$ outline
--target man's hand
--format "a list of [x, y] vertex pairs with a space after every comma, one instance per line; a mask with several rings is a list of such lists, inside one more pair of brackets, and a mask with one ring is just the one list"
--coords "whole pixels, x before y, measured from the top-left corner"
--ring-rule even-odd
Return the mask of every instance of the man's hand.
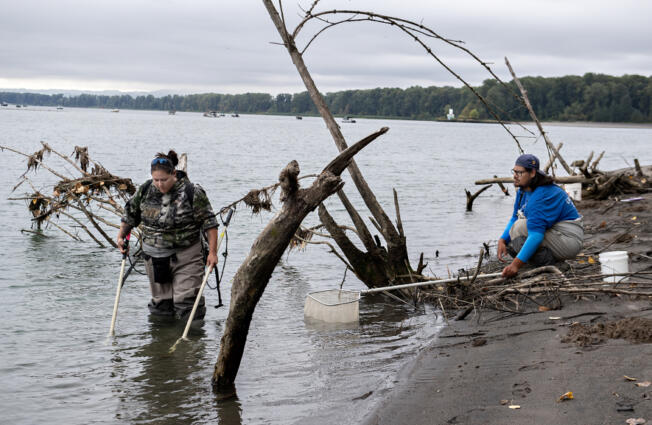
[[506, 259], [504, 258], [507, 254], [507, 250], [506, 243], [504, 239], [500, 238], [498, 241], [497, 253], [498, 259], [501, 262], [506, 262]]
[[517, 275], [517, 274], [520, 269], [525, 263], [519, 259], [515, 257], [511, 264], [504, 268], [502, 272], [502, 277], [506, 278], [510, 278]]

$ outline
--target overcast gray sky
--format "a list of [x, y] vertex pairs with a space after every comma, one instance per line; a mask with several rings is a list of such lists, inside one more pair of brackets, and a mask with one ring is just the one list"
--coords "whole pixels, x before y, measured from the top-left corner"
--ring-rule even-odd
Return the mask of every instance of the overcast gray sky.
[[[275, 93], [304, 91], [304, 87], [284, 48], [270, 43], [280, 40], [261, 0], [128, 0], [21, 0], [0, 0], [0, 88], [155, 91], [242, 93], [249, 91]], [[491, 65], [499, 75], [508, 79], [503, 57], [507, 56], [519, 75], [559, 76], [592, 72], [614, 75], [637, 74], [652, 75], [652, 1], [646, 0], [472, 0], [428, 1], [406, 0], [322, 0], [316, 10], [347, 9], [368, 10], [421, 22], [445, 37], [465, 41], [467, 47]], [[372, 23], [356, 23], [336, 26], [323, 33], [306, 51], [305, 60], [320, 89], [324, 92], [356, 88], [461, 85], [413, 41], [394, 28]], [[489, 77], [484, 70], [467, 57], [432, 39], [429, 44], [438, 55], [473, 85]], [[300, 5], [307, 9], [313, 0], [286, 1], [284, 5], [286, 19], [292, 29], [300, 19]], [[305, 28], [306, 35], [313, 33], [318, 27]], [[304, 35], [298, 40], [301, 46], [307, 39]]]

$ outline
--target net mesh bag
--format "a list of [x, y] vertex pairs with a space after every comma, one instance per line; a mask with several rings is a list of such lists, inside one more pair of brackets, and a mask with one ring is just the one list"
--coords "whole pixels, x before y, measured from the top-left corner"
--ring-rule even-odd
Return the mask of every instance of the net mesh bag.
[[310, 318], [332, 323], [343, 323], [358, 321], [360, 292], [356, 291], [351, 291], [335, 289], [310, 293], [307, 295], [304, 310], [304, 315]]

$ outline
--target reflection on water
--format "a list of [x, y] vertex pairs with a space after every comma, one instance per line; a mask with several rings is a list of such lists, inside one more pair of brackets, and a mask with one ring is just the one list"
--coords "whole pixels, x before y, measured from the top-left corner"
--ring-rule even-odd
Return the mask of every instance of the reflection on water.
[[[191, 423], [197, 419], [197, 413], [192, 407], [197, 401], [196, 387], [203, 383], [203, 377], [198, 377], [197, 372], [204, 369], [203, 361], [206, 357], [206, 333], [201, 326], [194, 325], [187, 341], [182, 341], [174, 352], [170, 353], [170, 348], [178, 339], [183, 331], [183, 323], [166, 318], [159, 318], [149, 315], [148, 331], [137, 338], [142, 343], [133, 347], [124, 348], [116, 347], [112, 361], [115, 365], [114, 374], [119, 380], [113, 390], [119, 395], [120, 404], [117, 409], [120, 414], [115, 418], [134, 423], [147, 423], [168, 424]], [[137, 365], [137, 370], [126, 371], [125, 364]]]
[[[121, 257], [117, 250], [96, 248], [80, 228], [76, 230], [85, 242], [75, 242], [55, 231], [47, 230], [48, 238], [19, 231], [31, 227], [23, 201], [8, 201], [13, 185], [0, 186], [0, 207], [3, 213], [0, 290], [3, 339], [0, 349], [0, 404], [4, 422], [14, 424], [175, 424], [182, 423], [205, 424], [334, 424], [356, 423], [391, 389], [398, 369], [422, 348], [434, 342], [444, 320], [432, 306], [414, 309], [382, 295], [364, 296], [360, 302], [360, 321], [352, 325], [319, 324], [303, 318], [306, 293], [340, 287], [344, 266], [322, 246], [311, 246], [304, 252], [284, 255], [255, 311], [236, 384], [237, 396], [223, 399], [212, 392], [210, 383], [228, 308], [208, 309], [205, 322], [171, 354], [167, 352], [183, 332], [183, 324], [149, 321], [147, 277], [132, 272], [122, 291], [115, 338], [107, 340]], [[172, 120], [166, 113], [126, 111], [114, 115], [105, 111], [68, 108], [62, 113], [0, 111], [0, 144], [17, 146], [29, 153], [40, 148], [40, 139], [67, 153], [75, 145], [88, 145], [91, 156], [115, 173], [142, 182], [148, 177], [148, 158], [171, 147], [189, 153], [190, 177], [204, 186], [215, 208], [229, 203], [255, 188], [273, 183], [289, 160], [297, 159], [304, 174], [320, 171], [337, 152], [320, 118], [242, 116], [237, 120], [207, 120], [199, 114], [177, 113]], [[352, 142], [387, 124], [391, 130], [355, 157], [382, 205], [393, 206], [392, 187], [398, 189], [403, 223], [413, 265], [423, 251], [429, 273], [447, 277], [448, 272], [473, 265], [480, 243], [495, 240], [502, 230], [514, 200], [491, 188], [476, 200], [473, 213], [466, 213], [462, 189], [470, 188], [474, 179], [507, 174], [517, 153], [512, 140], [497, 126], [360, 119], [356, 125], [342, 129]], [[648, 130], [548, 127], [550, 138], [564, 141], [567, 160], [584, 159], [588, 150], [607, 151], [601, 163], [606, 170], [625, 166], [615, 146], [626, 145], [643, 164], [652, 163]], [[222, 287], [223, 303], [229, 306], [231, 278], [270, 217], [268, 213], [255, 218], [241, 208], [229, 226], [229, 258]], [[0, 154], [0, 172], [4, 182], [14, 182], [24, 171], [25, 163], [6, 152]], [[345, 210], [336, 198], [325, 203], [338, 222], [348, 223]], [[345, 174], [345, 192], [362, 212], [363, 205]], [[542, 143], [523, 142], [525, 150], [544, 156]], [[350, 273], [343, 288], [357, 291], [364, 288]], [[215, 291], [206, 292], [208, 306], [218, 303]], [[303, 223], [309, 227], [318, 223], [314, 213]], [[52, 187], [42, 187], [42, 193], [51, 193]]]

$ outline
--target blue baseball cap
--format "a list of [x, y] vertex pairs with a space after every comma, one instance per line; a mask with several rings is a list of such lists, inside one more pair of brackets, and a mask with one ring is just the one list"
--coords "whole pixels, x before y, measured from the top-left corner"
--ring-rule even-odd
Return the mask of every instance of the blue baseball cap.
[[527, 169], [536, 169], [537, 173], [547, 177], [547, 174], [540, 169], [540, 164], [539, 160], [535, 155], [529, 154], [524, 154], [519, 156], [516, 160], [515, 165], [523, 167]]

